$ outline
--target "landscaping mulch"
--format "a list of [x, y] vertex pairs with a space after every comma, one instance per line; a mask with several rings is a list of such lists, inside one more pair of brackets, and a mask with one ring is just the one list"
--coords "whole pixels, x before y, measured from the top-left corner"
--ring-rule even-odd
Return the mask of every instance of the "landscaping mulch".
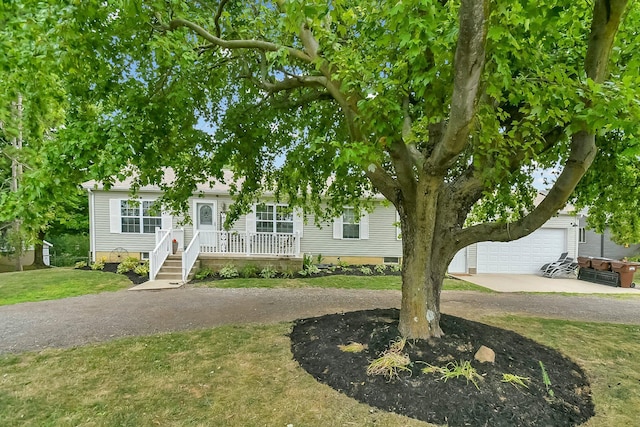
[[[129, 278], [134, 285], [142, 284], [146, 282], [150, 279], [148, 275], [141, 276], [132, 271], [129, 271], [125, 273], [117, 273], [117, 268], [120, 263], [104, 263], [104, 268], [100, 271], [107, 272], [117, 274], [122, 274]], [[83, 270], [91, 270], [90, 266], [86, 266], [79, 269]]]
[[[401, 276], [401, 271], [393, 269], [390, 265], [385, 265], [385, 270], [376, 270], [377, 265], [369, 264], [363, 265], [340, 266], [332, 265], [320, 265], [317, 271], [312, 273], [300, 274], [300, 272], [292, 272], [288, 273], [278, 272], [272, 278], [283, 279], [308, 279], [340, 275], [345, 276], [359, 276], [363, 277], [380, 276]], [[233, 277], [222, 277], [217, 273], [203, 278], [195, 278], [188, 282], [194, 284], [202, 282], [206, 282], [231, 279]], [[247, 278], [260, 278], [259, 271], [254, 274], [247, 276], [243, 274], [242, 269], [238, 270], [238, 277]]]
[[[411, 358], [410, 372], [400, 372], [398, 376], [389, 380], [382, 376], [368, 376], [366, 372], [368, 364], [382, 353], [399, 335], [398, 328], [399, 311], [395, 309], [378, 309], [328, 315], [296, 321], [291, 334], [291, 346], [294, 359], [319, 381], [359, 401], [374, 407], [432, 423], [453, 426], [573, 426], [582, 424], [595, 414], [588, 379], [580, 367], [557, 351], [537, 343], [514, 332], [448, 315], [442, 315], [441, 326], [446, 335], [442, 339], [407, 342], [404, 352]], [[455, 378], [443, 381], [438, 374], [426, 374], [421, 371], [426, 365], [444, 366], [453, 361], [469, 361], [482, 377], [478, 382], [478, 388], [463, 378]], [[496, 352], [495, 364], [474, 361], [474, 354], [482, 344]], [[503, 382], [503, 373], [529, 378], [526, 388]], [[365, 349], [359, 353], [343, 352], [338, 346], [350, 343], [365, 344]], [[550, 393], [544, 383], [540, 362], [542, 362], [550, 381]]]

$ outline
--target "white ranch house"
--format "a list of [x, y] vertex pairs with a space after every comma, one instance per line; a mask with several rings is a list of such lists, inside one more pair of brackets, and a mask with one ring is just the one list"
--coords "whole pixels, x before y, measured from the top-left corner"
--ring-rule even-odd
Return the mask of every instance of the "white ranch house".
[[[168, 214], [153, 214], [150, 207], [161, 194], [159, 187], [148, 186], [140, 189], [134, 202], [129, 195], [130, 183], [117, 181], [108, 192], [100, 183], [88, 182], [83, 185], [88, 192], [90, 216], [90, 247], [93, 260], [105, 259], [116, 262], [127, 256], [150, 260], [150, 279], [163, 278], [161, 270], [169, 257], [175, 265], [173, 279], [186, 280], [198, 262], [221, 266], [231, 261], [267, 265], [288, 266], [296, 270], [301, 268], [303, 253], [315, 256], [321, 254], [326, 263], [346, 262], [352, 264], [376, 264], [401, 262], [402, 250], [397, 224], [397, 214], [393, 206], [380, 199], [375, 202], [372, 211], [356, 218], [352, 209], [347, 208], [342, 217], [316, 225], [313, 215], [307, 215], [305, 222], [298, 210], [290, 210], [286, 204], [276, 203], [266, 197], [263, 202], [254, 205], [252, 212], [239, 218], [229, 231], [222, 228], [228, 207], [232, 203], [228, 186], [221, 184], [198, 186], [198, 196], [189, 200], [189, 213], [193, 224], [182, 224], [183, 217], [174, 217]], [[449, 267], [450, 273], [534, 273], [544, 263], [555, 260], [563, 252], [569, 252], [570, 257], [577, 257], [578, 235], [574, 217], [562, 211], [538, 230], [525, 238], [510, 243], [484, 242], [469, 246], [458, 253]], [[177, 241], [178, 255], [171, 255], [173, 239]], [[168, 173], [165, 177], [170, 183], [173, 177]]]

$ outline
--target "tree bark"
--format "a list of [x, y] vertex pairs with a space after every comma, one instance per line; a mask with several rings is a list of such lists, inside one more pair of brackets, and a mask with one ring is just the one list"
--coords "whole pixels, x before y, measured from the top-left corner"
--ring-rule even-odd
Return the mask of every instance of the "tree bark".
[[45, 233], [43, 230], [39, 230], [37, 236], [37, 240], [34, 246], [34, 260], [32, 266], [38, 268], [45, 268], [48, 266], [44, 264], [43, 251], [43, 241], [45, 237]]
[[434, 240], [438, 238], [436, 231], [439, 180], [435, 178], [428, 179], [424, 178], [418, 185], [414, 198], [409, 201], [403, 199], [400, 204], [400, 215], [402, 234], [403, 257], [402, 276], [402, 299], [400, 315], [399, 331], [403, 337], [410, 339], [421, 339], [438, 338], [444, 335], [440, 325], [440, 294], [444, 277], [444, 273], [440, 265], [439, 255], [435, 250]]

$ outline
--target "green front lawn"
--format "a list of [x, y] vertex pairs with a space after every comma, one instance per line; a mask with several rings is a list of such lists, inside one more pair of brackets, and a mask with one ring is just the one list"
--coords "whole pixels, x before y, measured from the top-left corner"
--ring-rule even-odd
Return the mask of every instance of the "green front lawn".
[[131, 281], [123, 275], [95, 271], [75, 270], [67, 268], [52, 268], [50, 269], [4, 273], [0, 273], [0, 305], [6, 305], [27, 302], [50, 300], [96, 293], [121, 290], [132, 286]]
[[[314, 287], [348, 289], [393, 290], [401, 290], [401, 278], [398, 276], [357, 276], [333, 275], [331, 276], [304, 278], [282, 279], [240, 278], [199, 282], [195, 285], [201, 287], [224, 288], [297, 288]], [[443, 287], [444, 290], [468, 290], [489, 293], [494, 292], [489, 289], [457, 279], [445, 279]]]
[[[292, 359], [288, 336], [290, 324], [226, 326], [214, 329], [117, 340], [109, 343], [64, 350], [46, 350], [42, 352], [0, 356], [0, 426], [76, 425], [116, 426], [288, 426], [424, 426], [428, 424], [371, 408], [317, 382]], [[640, 353], [640, 326], [573, 322], [511, 316], [498, 316], [478, 320], [515, 330], [528, 337], [559, 350], [579, 363], [590, 378], [596, 415], [587, 425], [593, 427], [636, 425], [640, 417], [640, 384], [635, 361]], [[514, 393], [527, 392], [513, 388]]]

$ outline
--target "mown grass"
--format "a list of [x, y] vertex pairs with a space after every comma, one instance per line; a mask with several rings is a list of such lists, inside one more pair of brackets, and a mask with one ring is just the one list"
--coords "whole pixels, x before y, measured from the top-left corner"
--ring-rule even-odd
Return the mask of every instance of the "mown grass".
[[[316, 381], [293, 361], [287, 336], [291, 324], [228, 326], [208, 330], [126, 339], [79, 348], [0, 356], [0, 426], [74, 425], [119, 426], [287, 426], [423, 426], [428, 424], [369, 408]], [[640, 351], [640, 326], [572, 322], [513, 316], [498, 316], [481, 319], [488, 323], [515, 330], [542, 343], [558, 349], [581, 365], [591, 379], [596, 415], [586, 425], [590, 427], [636, 425], [640, 415], [640, 379], [635, 362]]]
[[[333, 276], [287, 279], [236, 278], [236, 279], [217, 280], [198, 282], [194, 285], [200, 287], [223, 288], [297, 288], [314, 287], [348, 289], [391, 290], [401, 290], [401, 278], [398, 276], [361, 276], [333, 275]], [[445, 279], [443, 286], [443, 290], [467, 290], [490, 293], [495, 291], [462, 280], [454, 279]]]
[[68, 268], [52, 268], [50, 269], [4, 273], [0, 274], [0, 305], [6, 305], [27, 302], [50, 300], [96, 293], [121, 290], [131, 286], [131, 282], [126, 276], [96, 271], [75, 270]]
[[105, 344], [69, 350], [56, 350], [0, 357], [0, 426], [78, 425], [119, 426], [285, 426], [289, 424], [296, 426], [417, 426], [425, 424], [401, 416], [375, 411], [317, 382], [294, 362], [289, 349], [289, 323], [266, 326], [226, 326], [211, 330], [122, 340]]

